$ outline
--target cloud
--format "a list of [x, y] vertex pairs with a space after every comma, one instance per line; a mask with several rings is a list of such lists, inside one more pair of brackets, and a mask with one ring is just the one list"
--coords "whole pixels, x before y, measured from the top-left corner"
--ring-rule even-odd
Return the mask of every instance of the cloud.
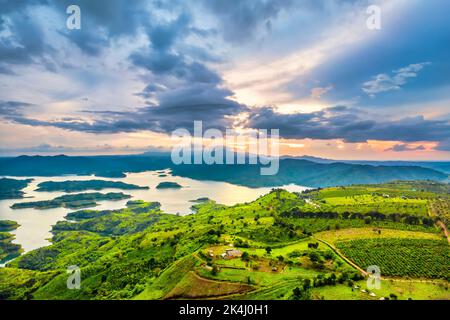
[[45, 143], [35, 146], [28, 147], [8, 148], [0, 148], [0, 154], [21, 154], [25, 153], [29, 154], [52, 153], [59, 153], [70, 152], [74, 150], [74, 148], [65, 146], [58, 146], [52, 145]]
[[153, 23], [148, 32], [149, 42], [148, 46], [130, 55], [129, 59], [134, 66], [149, 72], [150, 78], [156, 80], [148, 84], [137, 95], [152, 101], [147, 107], [141, 108], [134, 114], [120, 115], [121, 119], [117, 118], [102, 119], [87, 130], [101, 130], [124, 131], [147, 130], [168, 133], [180, 127], [191, 129], [194, 121], [201, 120], [208, 126], [218, 128], [230, 127], [231, 122], [230, 118], [246, 110], [246, 107], [230, 99], [234, 92], [224, 88], [222, 77], [215, 71], [208, 67], [204, 61], [198, 59], [209, 55], [208, 49], [188, 45], [188, 50], [184, 50], [186, 38], [193, 34], [204, 38], [203, 34], [198, 35], [198, 30], [192, 27], [192, 17], [184, 12], [171, 19]]
[[27, 117], [17, 112], [10, 112], [6, 119], [13, 122], [33, 126], [50, 126], [72, 131], [84, 132], [97, 134], [148, 131], [170, 134], [174, 129], [185, 128], [192, 132], [194, 121], [203, 121], [204, 128], [215, 128], [222, 130], [233, 127], [236, 116], [246, 113], [249, 117], [242, 123], [246, 128], [261, 129], [279, 129], [281, 138], [292, 139], [314, 139], [327, 140], [340, 139], [350, 143], [365, 142], [369, 140], [388, 141], [400, 141], [404, 142], [385, 151], [412, 151], [423, 150], [424, 146], [412, 147], [408, 144], [420, 141], [439, 142], [437, 150], [448, 150], [448, 136], [450, 136], [450, 124], [448, 120], [426, 119], [422, 116], [406, 117], [395, 120], [383, 119], [376, 115], [364, 112], [360, 109], [343, 106], [337, 106], [310, 113], [280, 114], [268, 107], [251, 109], [234, 101], [229, 99], [231, 92], [225, 89], [213, 88], [207, 84], [199, 84], [161, 93], [160, 98], [160, 104], [141, 107], [132, 112], [94, 111], [85, 111], [90, 115], [89, 119], [68, 119], [40, 120]]
[[[85, 53], [92, 56], [99, 55], [103, 49], [108, 48], [113, 41], [123, 37], [127, 37], [134, 36], [138, 31], [140, 27], [147, 28], [147, 21], [152, 19], [150, 8], [144, 0], [125, 1], [119, 0], [79, 0], [75, 2], [81, 8], [82, 25], [80, 30], [68, 30], [64, 25], [58, 29], [59, 33], [72, 43], [79, 47]], [[67, 16], [66, 9], [69, 5], [75, 4], [70, 0], [50, 0], [48, 5], [59, 15], [65, 20]]]
[[440, 151], [450, 151], [450, 139], [446, 139], [441, 141], [440, 141], [436, 147], [433, 149]]
[[[229, 99], [232, 92], [228, 90], [212, 86], [208, 84], [198, 83], [194, 85], [182, 87], [169, 91], [161, 93], [159, 97], [159, 104], [142, 107], [132, 112], [97, 111], [84, 111], [94, 119], [82, 119], [76, 118], [48, 120], [42, 120], [30, 118], [18, 112], [14, 113], [10, 112], [6, 119], [20, 124], [34, 126], [49, 126], [69, 130], [99, 134], [104, 133], [112, 133], [146, 131], [169, 133], [179, 128], [193, 129], [194, 121], [203, 121], [205, 128], [211, 128], [224, 129], [232, 126], [232, 117], [244, 112], [248, 111], [247, 107]], [[11, 108], [6, 106], [7, 111]]]
[[252, 38], [259, 32], [270, 31], [272, 22], [283, 10], [289, 10], [296, 2], [292, 0], [285, 0], [281, 1], [273, 0], [236, 0], [232, 1], [226, 0], [201, 0], [204, 7], [215, 16], [218, 22], [218, 30], [225, 40], [236, 44]]
[[340, 106], [315, 112], [307, 113], [285, 114], [277, 113], [271, 108], [261, 108], [254, 111], [249, 117], [247, 125], [252, 128], [265, 129], [280, 129], [280, 136], [289, 139], [342, 139], [348, 142], [364, 142], [370, 140], [415, 142], [420, 141], [444, 141], [450, 134], [450, 124], [448, 120], [427, 120], [423, 116], [407, 117], [396, 120], [388, 120], [372, 114], [365, 113], [359, 109]]
[[[35, 9], [19, 1], [14, 9], [21, 5], [23, 10], [16, 15], [8, 12], [8, 17], [25, 37], [28, 42], [17, 39], [19, 49], [27, 54], [22, 58], [23, 63], [34, 63], [48, 55], [56, 59], [52, 45], [57, 45], [56, 36], [61, 36], [90, 56], [105, 56], [108, 48], [113, 50], [114, 42], [124, 37], [132, 37], [138, 33], [149, 41], [140, 41], [142, 45], [134, 48], [126, 47], [122, 55], [132, 65], [131, 72], [138, 70], [140, 79], [144, 81], [144, 90], [133, 94], [144, 99], [145, 107], [130, 106], [135, 110], [123, 112], [97, 111], [86, 112], [83, 119], [52, 118], [45, 120], [27, 116], [25, 112], [11, 113], [11, 106], [3, 105], [9, 111], [3, 115], [7, 120], [30, 126], [52, 126], [69, 130], [96, 133], [132, 132], [142, 130], [168, 133], [179, 127], [192, 127], [194, 120], [202, 120], [212, 127], [223, 128], [230, 125], [230, 118], [242, 112], [246, 107], [230, 99], [234, 93], [224, 87], [222, 77], [205, 63], [216, 60], [210, 53], [211, 48], [205, 45], [198, 46], [187, 40], [192, 34], [198, 41], [211, 35], [203, 29], [193, 25], [193, 19], [189, 9], [181, 2], [173, 3], [173, 6], [159, 1], [149, 2], [141, 0], [130, 3], [118, 0], [109, 1], [103, 0], [96, 1], [85, 0], [76, 2], [81, 7], [82, 21], [82, 30], [67, 30], [64, 23], [60, 27], [51, 26], [55, 36], [50, 38], [36, 33], [40, 28], [33, 31], [32, 24], [23, 26], [21, 22], [26, 12]], [[47, 0], [45, 8], [63, 19], [59, 22], [65, 22], [65, 10], [70, 1]], [[75, 73], [76, 81], [81, 82], [88, 87], [92, 85], [90, 75], [82, 72], [81, 76]], [[7, 52], [0, 47], [0, 57], [8, 55], [15, 59], [20, 58], [20, 52]], [[87, 62], [100, 67], [99, 73], [105, 67], [93, 57], [88, 57]], [[95, 79], [96, 85], [105, 79], [100, 76]], [[44, 21], [38, 21], [37, 27], [45, 26]], [[13, 41], [12, 37], [7, 37], [5, 41]], [[37, 42], [33, 51], [33, 38]], [[11, 64], [18, 61], [5, 60]], [[46, 40], [53, 40], [51, 46]], [[211, 57], [204, 61], [203, 57]]]
[[28, 155], [43, 154], [93, 154], [91, 153], [98, 154], [99, 152], [107, 154], [119, 152], [128, 154], [129, 153], [160, 152], [170, 152], [170, 149], [163, 147], [146, 146], [142, 147], [131, 147], [127, 145], [124, 146], [107, 144], [108, 143], [89, 146], [78, 146], [56, 145], [45, 143], [34, 146], [11, 148], [0, 148], [0, 154], [10, 156], [28, 154]]
[[379, 74], [375, 76], [372, 80], [368, 81], [363, 84], [363, 91], [371, 97], [375, 97], [379, 93], [391, 91], [396, 90], [400, 90], [402, 86], [406, 84], [408, 79], [417, 77], [419, 71], [420, 71], [426, 66], [432, 64], [429, 62], [422, 62], [424, 63], [411, 64], [407, 66], [394, 71], [392, 76], [385, 74]]
[[319, 99], [325, 94], [334, 88], [332, 87], [334, 86], [328, 86], [326, 87], [315, 87], [311, 89], [311, 93], [310, 97], [314, 99]]
[[408, 151], [422, 151], [427, 149], [422, 145], [416, 146], [411, 146], [407, 144], [397, 144], [392, 147], [384, 150], [385, 151], [403, 152]]
[[[356, 100], [359, 106], [366, 108], [390, 108], [394, 111], [398, 106], [410, 104], [412, 109], [420, 104], [425, 105], [432, 102], [436, 102], [448, 97], [446, 93], [450, 84], [450, 66], [447, 62], [450, 51], [450, 34], [446, 14], [450, 8], [450, 2], [441, 0], [428, 2], [414, 1], [380, 1], [382, 12], [382, 29], [375, 32], [365, 29], [365, 21], [358, 23], [357, 19], [366, 17], [365, 12], [366, 6], [362, 12], [354, 10], [350, 16], [350, 25], [343, 28], [343, 24], [338, 22], [335, 28], [330, 27], [330, 19], [313, 19], [325, 27], [322, 34], [329, 35], [331, 30], [337, 30], [333, 37], [329, 37], [331, 42], [334, 38], [343, 37], [335, 46], [324, 53], [324, 59], [311, 70], [292, 79], [286, 89], [295, 98], [300, 99], [309, 93], [310, 85], [317, 83], [335, 85], [334, 90], [327, 93], [326, 100], [327, 104], [349, 103]], [[431, 60], [432, 64], [421, 71], [417, 78], [406, 78], [407, 84], [402, 86], [400, 90], [384, 92], [390, 94], [375, 93], [371, 96], [362, 90], [364, 83], [375, 80], [377, 75], [384, 74], [391, 78], [396, 75], [392, 72], [403, 66]], [[343, 43], [359, 35], [361, 36], [354, 41], [344, 45]], [[336, 14], [332, 17], [344, 17], [345, 10], [341, 10], [341, 14]], [[316, 35], [317, 27], [306, 33]], [[299, 84], [308, 90], [300, 90]], [[315, 23], [304, 23], [308, 27]]]
[[[17, 2], [18, 11], [7, 11], [12, 8], [12, 4], [3, 11], [3, 3], [1, 4], [2, 8], [0, 15], [0, 61], [2, 62], [4, 71], [9, 69], [4, 65], [11, 64], [25, 64], [30, 63], [43, 56], [45, 52], [51, 50], [49, 46], [43, 41], [44, 37], [43, 29], [32, 13], [28, 11], [22, 1]], [[37, 3], [37, 1], [33, 1], [29, 4]]]
[[[370, 0], [341, 1], [293, 0], [234, 0], [165, 1], [77, 0], [82, 12], [82, 30], [65, 29], [66, 8], [72, 0], [0, 1], [0, 93], [5, 101], [0, 101], [1, 116], [4, 120], [25, 125], [56, 127], [68, 130], [98, 134], [141, 131], [145, 130], [166, 133], [181, 127], [191, 128], [194, 120], [203, 120], [205, 126], [219, 128], [232, 127], [235, 116], [248, 114], [248, 128], [280, 128], [283, 136], [289, 138], [340, 139], [350, 142], [373, 140], [404, 141], [394, 149], [411, 148], [410, 143], [420, 141], [437, 141], [436, 150], [448, 150], [449, 121], [404, 115], [394, 109], [407, 100], [415, 102], [410, 114], [429, 114], [423, 101], [448, 100], [448, 62], [450, 29], [446, 28], [446, 3], [392, 6], [392, 13], [383, 5], [383, 30], [377, 33], [366, 33], [365, 23], [357, 24], [365, 18], [365, 6]], [[266, 105], [279, 103], [279, 107], [301, 105], [304, 99], [321, 99], [323, 103], [340, 106], [309, 113], [281, 114], [275, 112], [276, 107], [252, 109], [242, 103], [242, 97], [256, 97], [247, 87], [256, 87], [258, 91], [274, 93], [274, 100], [268, 94], [254, 104]], [[46, 109], [46, 114], [31, 116], [29, 110], [33, 105], [18, 101], [30, 101]], [[383, 106], [384, 102], [393, 108], [380, 114], [367, 112], [372, 105]], [[236, 87], [227, 75], [227, 68], [236, 68]], [[423, 92], [437, 88], [444, 92], [439, 95]], [[238, 91], [240, 83], [245, 90], [241, 97]], [[433, 65], [422, 72], [429, 63], [417, 61], [433, 61]], [[340, 105], [357, 105], [360, 109]], [[43, 68], [54, 72], [41, 72]]]
[[34, 106], [33, 105], [33, 104], [17, 101], [1, 101], [0, 99], [0, 115], [3, 117], [18, 116], [22, 115], [25, 108]]

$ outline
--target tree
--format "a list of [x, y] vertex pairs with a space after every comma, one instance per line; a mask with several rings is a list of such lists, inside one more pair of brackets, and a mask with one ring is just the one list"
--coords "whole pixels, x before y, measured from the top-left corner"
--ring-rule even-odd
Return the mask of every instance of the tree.
[[311, 251], [308, 255], [311, 261], [314, 262], [319, 262], [317, 261], [321, 260], [321, 258], [319, 254], [315, 251]]
[[311, 298], [311, 293], [309, 289], [296, 287], [293, 291], [292, 298], [295, 300], [310, 300]]
[[241, 256], [241, 260], [244, 261], [249, 261], [250, 259], [250, 254], [249, 256], [248, 252], [243, 252]]
[[267, 254], [269, 254], [270, 256], [272, 249], [271, 247], [266, 247], [265, 249]]
[[303, 288], [307, 290], [307, 289], [311, 288], [311, 280], [309, 279], [304, 279], [303, 284]]
[[220, 270], [218, 266], [217, 265], [213, 265], [212, 268], [211, 273], [214, 277], [215, 276], [219, 273]]
[[397, 295], [396, 295], [392, 293], [388, 296], [393, 300], [397, 300], [398, 299]]
[[298, 287], [297, 287], [293, 289], [293, 297], [295, 300], [299, 300], [301, 296], [302, 293], [300, 288]]

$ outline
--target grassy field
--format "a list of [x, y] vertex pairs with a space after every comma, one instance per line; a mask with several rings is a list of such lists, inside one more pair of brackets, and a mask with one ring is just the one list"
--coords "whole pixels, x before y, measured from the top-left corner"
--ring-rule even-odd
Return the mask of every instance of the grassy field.
[[345, 241], [357, 239], [382, 239], [386, 238], [407, 239], [411, 238], [416, 239], [443, 240], [443, 236], [439, 234], [422, 232], [403, 230], [399, 230], [375, 228], [350, 228], [348, 229], [344, 229], [321, 232], [315, 234], [314, 237], [325, 241], [332, 244], [335, 244], [340, 241]]
[[[415, 300], [446, 300], [450, 299], [450, 288], [447, 282], [423, 282], [411, 280], [412, 281], [382, 280], [381, 285], [379, 290], [371, 290], [367, 289], [366, 282], [362, 281], [356, 283], [358, 288], [342, 285], [330, 286], [319, 288], [312, 289], [313, 299], [336, 300], [370, 300], [391, 299], [406, 300], [410, 299]], [[370, 293], [376, 294], [372, 297]]]

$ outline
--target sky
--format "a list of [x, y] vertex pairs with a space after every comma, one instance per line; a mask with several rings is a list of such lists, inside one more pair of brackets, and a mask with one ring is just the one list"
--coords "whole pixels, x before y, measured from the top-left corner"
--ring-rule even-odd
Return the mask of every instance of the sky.
[[[450, 160], [450, 24], [448, 17], [450, 2], [446, 0], [169, 0], [27, 0], [0, 0], [0, 155], [37, 154], [131, 154], [154, 150], [169, 150], [172, 144], [171, 133], [180, 128], [191, 130], [195, 121], [203, 121], [204, 128], [233, 129], [243, 133], [261, 129], [280, 129], [280, 153], [286, 155], [309, 155], [336, 159], [383, 160]], [[80, 6], [81, 29], [69, 29], [67, 7], [73, 4]], [[380, 28], [369, 28], [367, 24], [373, 13], [367, 9], [374, 5], [379, 8]]]

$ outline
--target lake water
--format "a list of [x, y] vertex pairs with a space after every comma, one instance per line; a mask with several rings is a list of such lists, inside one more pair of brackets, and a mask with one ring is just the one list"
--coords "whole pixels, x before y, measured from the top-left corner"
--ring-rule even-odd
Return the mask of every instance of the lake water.
[[[133, 200], [156, 201], [161, 203], [162, 210], [168, 213], [185, 215], [192, 213], [191, 207], [193, 203], [190, 201], [203, 197], [207, 197], [221, 204], [230, 205], [252, 201], [269, 192], [272, 188], [250, 188], [222, 182], [201, 181], [172, 176], [169, 170], [165, 170], [166, 177], [159, 177], [161, 171], [151, 171], [139, 173], [129, 173], [126, 178], [101, 178], [90, 176], [28, 177], [35, 180], [24, 189], [26, 199], [0, 200], [0, 220], [10, 220], [17, 221], [21, 226], [16, 230], [11, 232], [16, 236], [14, 242], [22, 245], [25, 252], [51, 244], [48, 239], [52, 236], [50, 232], [52, 226], [63, 219], [67, 214], [74, 210], [63, 208], [58, 208], [42, 210], [32, 209], [18, 209], [14, 210], [9, 207], [15, 203], [33, 201], [50, 200], [66, 193], [63, 192], [35, 192], [38, 184], [45, 181], [88, 180], [94, 179], [101, 180], [120, 181], [141, 186], [149, 186], [149, 190], [129, 190], [107, 189], [99, 191], [82, 191], [86, 192], [121, 192], [131, 195]], [[99, 201], [99, 206], [88, 209], [100, 210], [124, 208], [130, 199], [116, 201]], [[157, 184], [164, 181], [179, 183], [184, 188], [178, 189], [156, 189]], [[306, 187], [294, 185], [289, 185], [282, 188], [295, 192], [304, 191]], [[17, 179], [25, 179], [25, 177], [9, 177]]]

